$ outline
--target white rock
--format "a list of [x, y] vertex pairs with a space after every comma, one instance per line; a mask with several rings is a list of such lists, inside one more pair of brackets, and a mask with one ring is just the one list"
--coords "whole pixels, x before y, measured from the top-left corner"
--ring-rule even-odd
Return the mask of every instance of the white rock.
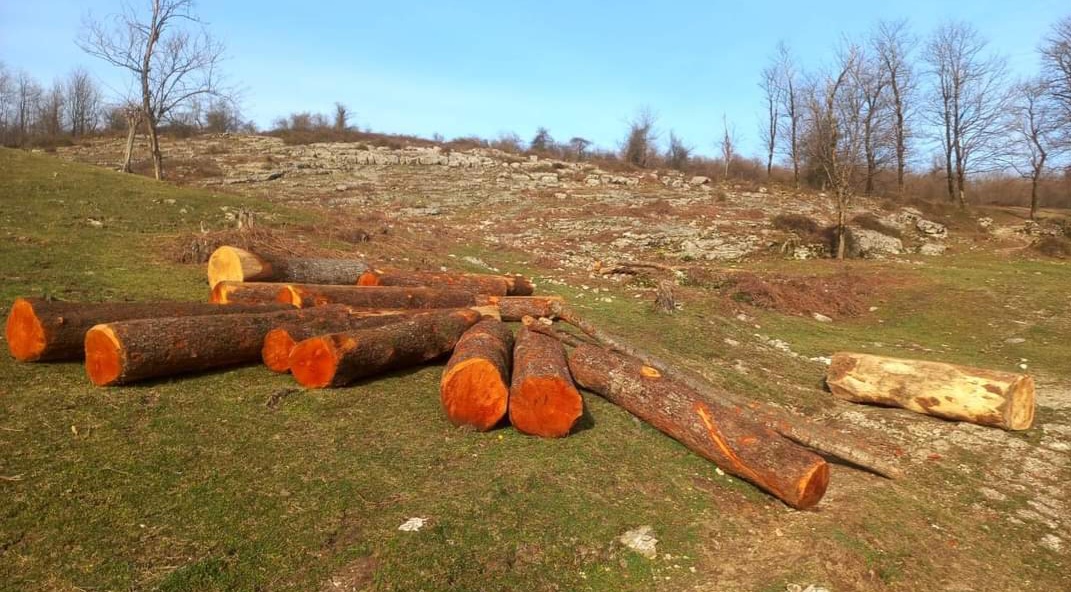
[[1039, 541], [1042, 546], [1055, 552], [1061, 552], [1063, 542], [1061, 538], [1053, 534], [1047, 534]]
[[918, 253], [926, 256], [935, 256], [943, 254], [947, 249], [946, 245], [938, 243], [925, 243], [919, 247]]
[[418, 532], [425, 524], [428, 519], [417, 517], [412, 517], [398, 527], [398, 531], [411, 532]]
[[897, 255], [903, 253], [903, 245], [901, 240], [872, 230], [853, 227], [849, 229], [854, 248], [858, 255], [864, 258], [879, 259], [887, 255]]
[[919, 219], [916, 223], [916, 227], [918, 231], [926, 235], [934, 238], [943, 239], [947, 237], [947, 229], [945, 225], [935, 222], [923, 219]]
[[823, 314], [817, 312], [813, 312], [812, 317], [817, 321], [823, 323], [829, 323], [833, 322], [833, 319]]
[[653, 559], [657, 557], [657, 553], [656, 546], [659, 540], [651, 534], [652, 528], [646, 525], [627, 531], [617, 539], [625, 546], [649, 559]]

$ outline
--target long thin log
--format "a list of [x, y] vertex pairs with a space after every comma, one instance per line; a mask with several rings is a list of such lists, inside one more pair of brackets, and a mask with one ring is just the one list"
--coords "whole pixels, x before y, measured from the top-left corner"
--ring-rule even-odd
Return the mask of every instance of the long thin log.
[[315, 337], [300, 342], [292, 351], [290, 361], [292, 375], [303, 386], [311, 388], [336, 387], [344, 386], [364, 377], [426, 362], [450, 352], [465, 331], [481, 319], [481, 314], [475, 310], [466, 309], [426, 314], [404, 321], [377, 328], [337, 333]]
[[327, 317], [309, 320], [301, 324], [274, 328], [265, 335], [261, 352], [264, 364], [272, 371], [281, 373], [290, 372], [290, 355], [298, 342], [315, 336], [345, 331], [373, 328], [405, 320], [413, 316], [414, 311], [391, 310], [354, 310], [351, 314], [343, 317]]
[[735, 405], [725, 405], [704, 397], [694, 390], [633, 358], [620, 355], [598, 346], [582, 345], [573, 350], [569, 357], [569, 367], [578, 383], [643, 420], [728, 472], [752, 483], [797, 509], [807, 509], [817, 504], [826, 490], [829, 479], [829, 466], [820, 456], [788, 440], [751, 419], [751, 414]]
[[1027, 375], [935, 362], [894, 358], [858, 353], [840, 352], [833, 355], [826, 380], [831, 392], [838, 398], [849, 401], [899, 407], [920, 413], [957, 421], [963, 421], [1010, 430], [1024, 430], [1032, 426], [1035, 412], [1035, 390], [1033, 378]]
[[359, 276], [369, 268], [364, 261], [341, 259], [293, 258], [273, 256], [263, 253], [254, 253], [234, 246], [221, 246], [209, 258], [207, 269], [208, 280], [211, 288], [221, 281], [270, 281], [303, 283], [353, 285]]
[[564, 303], [554, 311], [554, 317], [575, 327], [609, 349], [638, 359], [669, 377], [676, 379], [712, 400], [732, 404], [749, 410], [760, 423], [794, 441], [846, 461], [879, 475], [892, 479], [899, 478], [902, 474], [900, 469], [863, 441], [819, 424], [792, 415], [782, 410], [715, 387], [704, 378], [688, 369], [672, 365], [597, 328]]
[[344, 307], [323, 307], [309, 310], [289, 310], [266, 313], [141, 319], [96, 325], [85, 334], [86, 373], [93, 383], [102, 386], [132, 383], [141, 380], [236, 365], [259, 360], [264, 337], [272, 328], [298, 326], [313, 319], [329, 316], [344, 317], [351, 313]]
[[559, 296], [519, 296], [515, 297], [490, 297], [486, 299], [486, 303], [498, 306], [502, 320], [507, 321], [521, 321], [525, 316], [540, 317], [548, 317], [553, 315], [555, 310], [564, 304], [564, 299]]
[[219, 281], [210, 291], [210, 302], [217, 304], [229, 304], [242, 303], [246, 304], [267, 303], [279, 303], [279, 292], [290, 284], [279, 283], [251, 282], [228, 281]]
[[409, 286], [452, 287], [474, 291], [482, 294], [502, 296], [510, 295], [517, 296], [527, 296], [533, 294], [533, 286], [526, 277], [514, 275], [499, 275], [447, 272], [436, 272], [374, 269], [366, 271], [358, 280], [358, 285], [375, 286]]
[[485, 319], [466, 331], [457, 344], [453, 354], [444, 370], [440, 383], [440, 398], [445, 414], [454, 425], [469, 425], [480, 431], [485, 431], [497, 425], [506, 415], [509, 396], [509, 386], [514, 341], [513, 334], [503, 322], [492, 319]]
[[282, 310], [292, 308], [275, 302], [263, 305], [237, 305], [225, 306], [196, 302], [132, 302], [86, 303], [47, 300], [36, 298], [17, 298], [13, 304], [6, 322], [5, 334], [9, 352], [19, 362], [79, 360], [83, 358], [85, 333], [94, 325], [125, 320], [172, 316], [199, 315], [221, 315]]
[[333, 303], [366, 308], [423, 309], [467, 307], [480, 305], [484, 302], [470, 291], [455, 289], [421, 287], [349, 286], [297, 284], [285, 284], [277, 292], [277, 301], [289, 304], [301, 308]]
[[544, 437], [562, 437], [567, 435], [583, 414], [583, 400], [571, 377], [561, 342], [523, 327], [517, 334], [514, 348], [513, 373], [510, 389], [509, 404], [509, 416], [511, 424], [521, 432]]

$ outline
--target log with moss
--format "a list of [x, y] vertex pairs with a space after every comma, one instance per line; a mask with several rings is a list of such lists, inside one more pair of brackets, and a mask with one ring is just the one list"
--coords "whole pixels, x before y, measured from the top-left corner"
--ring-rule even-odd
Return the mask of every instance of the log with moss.
[[222, 246], [215, 250], [210, 257], [207, 268], [209, 285], [213, 287], [221, 281], [256, 282], [284, 282], [353, 285], [369, 267], [364, 261], [345, 259], [310, 258], [285, 257], [252, 252], [233, 246]]
[[84, 341], [86, 332], [96, 324], [145, 318], [198, 315], [224, 315], [281, 310], [293, 308], [276, 302], [257, 305], [236, 305], [222, 306], [197, 302], [130, 302], [86, 303], [48, 300], [36, 298], [17, 298], [13, 304], [7, 319], [5, 335], [9, 351], [16, 360], [23, 362], [33, 362], [79, 360], [84, 357]]
[[469, 425], [480, 431], [485, 431], [495, 426], [505, 417], [508, 406], [510, 375], [514, 341], [512, 332], [503, 322], [493, 319], [485, 319], [466, 331], [459, 341], [443, 373], [440, 384], [440, 398], [445, 414], [454, 425]]
[[708, 399], [685, 384], [662, 375], [660, 371], [637, 360], [594, 345], [581, 344], [569, 355], [569, 367], [578, 384], [626, 410], [715, 464], [725, 471], [748, 481], [795, 508], [802, 509], [813, 507], [823, 496], [829, 481], [829, 467], [822, 457], [790, 441], [751, 418], [747, 409]]

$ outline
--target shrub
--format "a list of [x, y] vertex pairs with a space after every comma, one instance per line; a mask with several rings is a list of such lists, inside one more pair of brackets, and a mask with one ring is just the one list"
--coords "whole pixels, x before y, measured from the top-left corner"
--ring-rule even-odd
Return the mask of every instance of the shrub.
[[903, 238], [902, 233], [899, 229], [888, 225], [884, 223], [871, 213], [862, 214], [853, 218], [852, 223], [861, 228], [878, 232], [884, 235], [901, 239]]
[[1039, 239], [1032, 245], [1034, 249], [1043, 255], [1060, 259], [1071, 257], [1071, 239], [1059, 236], [1046, 236]]
[[818, 222], [811, 218], [800, 214], [780, 214], [771, 218], [771, 223], [775, 229], [787, 232], [794, 232], [802, 238], [807, 238], [815, 236], [820, 233], [820, 226]]

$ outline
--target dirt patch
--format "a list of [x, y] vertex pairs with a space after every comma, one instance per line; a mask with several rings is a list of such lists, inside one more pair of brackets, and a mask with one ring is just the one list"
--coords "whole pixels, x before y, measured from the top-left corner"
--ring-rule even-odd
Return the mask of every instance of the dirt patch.
[[351, 562], [327, 579], [320, 588], [321, 592], [356, 592], [366, 589], [373, 581], [378, 562], [374, 557], [362, 557]]
[[867, 311], [870, 299], [879, 291], [885, 281], [849, 272], [820, 276], [795, 277], [776, 274], [760, 275], [745, 272], [730, 275], [720, 291], [733, 301], [788, 314], [803, 315], [818, 313], [834, 318], [855, 317]]

